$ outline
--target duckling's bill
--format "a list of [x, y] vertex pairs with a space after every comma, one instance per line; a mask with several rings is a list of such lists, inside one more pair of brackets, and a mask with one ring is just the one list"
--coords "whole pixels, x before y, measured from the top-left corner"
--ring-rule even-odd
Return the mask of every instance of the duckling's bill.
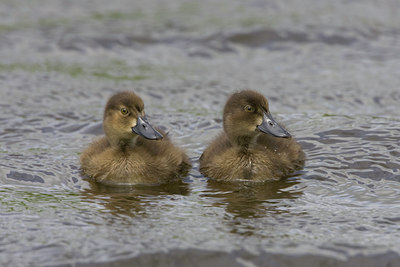
[[154, 140], [159, 140], [163, 138], [163, 135], [151, 126], [151, 125], [147, 120], [145, 117], [141, 117], [139, 116], [137, 120], [137, 122], [136, 126], [132, 127], [132, 132], [137, 134], [147, 139]]
[[276, 137], [287, 138], [291, 137], [290, 133], [275, 121], [270, 113], [264, 111], [263, 114], [263, 120], [261, 124], [257, 126], [258, 129], [263, 132], [271, 135]]

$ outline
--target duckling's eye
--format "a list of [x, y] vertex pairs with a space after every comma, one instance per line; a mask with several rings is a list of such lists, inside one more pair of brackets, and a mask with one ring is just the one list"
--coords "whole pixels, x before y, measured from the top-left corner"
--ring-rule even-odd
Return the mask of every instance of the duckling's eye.
[[254, 107], [250, 105], [246, 105], [244, 108], [245, 111], [248, 112], [254, 112], [255, 110], [255, 108]]
[[129, 113], [127, 109], [125, 108], [121, 108], [120, 111], [122, 115], [127, 115]]

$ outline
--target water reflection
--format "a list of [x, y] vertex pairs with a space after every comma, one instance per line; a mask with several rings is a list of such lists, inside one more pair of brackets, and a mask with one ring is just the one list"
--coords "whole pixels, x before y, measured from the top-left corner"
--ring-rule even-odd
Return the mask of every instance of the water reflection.
[[89, 189], [85, 189], [82, 194], [87, 200], [103, 205], [106, 212], [109, 212], [113, 215], [120, 217], [125, 217], [127, 216], [132, 217], [140, 215], [143, 216], [152, 208], [150, 207], [160, 206], [160, 199], [163, 203], [167, 199], [174, 200], [173, 196], [178, 195], [187, 196], [190, 192], [188, 184], [181, 182], [150, 186], [148, 185], [122, 186], [108, 186], [91, 181], [89, 181], [90, 187]]
[[220, 207], [225, 207], [226, 211], [235, 217], [248, 218], [262, 217], [269, 213], [278, 213], [287, 212], [279, 201], [283, 199], [294, 199], [302, 195], [302, 193], [296, 186], [300, 182], [294, 177], [283, 179], [277, 181], [270, 181], [261, 183], [245, 182], [227, 182], [223, 183], [210, 180], [208, 181], [207, 188], [202, 196], [215, 199], [214, 200], [213, 206]]

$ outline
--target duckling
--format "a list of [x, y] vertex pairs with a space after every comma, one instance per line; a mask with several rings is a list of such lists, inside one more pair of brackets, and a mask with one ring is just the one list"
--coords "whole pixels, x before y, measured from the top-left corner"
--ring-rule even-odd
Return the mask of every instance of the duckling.
[[107, 102], [104, 113], [103, 122], [103, 127], [105, 135], [94, 141], [82, 154], [80, 158], [81, 168], [84, 174], [103, 184], [114, 185], [156, 184], [179, 180], [182, 176], [186, 176], [191, 165], [187, 156], [183, 150], [173, 145], [168, 136], [159, 129], [155, 129], [148, 121], [145, 116], [144, 108], [144, 104], [141, 98], [132, 92], [122, 92], [114, 95]]
[[223, 114], [223, 124], [224, 130], [205, 150], [200, 158], [200, 172], [205, 176], [218, 181], [226, 181], [247, 180], [258, 181], [277, 180], [284, 177], [303, 167], [305, 159], [305, 155], [300, 146], [287, 130], [286, 130], [276, 122], [270, 114], [268, 102], [266, 98], [258, 92], [251, 90], [245, 90], [233, 94], [226, 103]]

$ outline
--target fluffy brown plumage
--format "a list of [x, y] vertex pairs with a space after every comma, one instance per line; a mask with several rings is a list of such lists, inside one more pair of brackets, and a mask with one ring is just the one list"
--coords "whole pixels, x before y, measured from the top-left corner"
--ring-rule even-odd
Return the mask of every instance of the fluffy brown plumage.
[[111, 97], [108, 102], [104, 111], [103, 126], [105, 135], [94, 141], [82, 154], [80, 158], [82, 171], [86, 175], [103, 184], [118, 185], [149, 184], [155, 184], [178, 180], [187, 174], [191, 165], [187, 156], [183, 150], [173, 145], [168, 137], [159, 130], [154, 129], [145, 118], [143, 102], [141, 98], [132, 92], [121, 92]]
[[233, 94], [228, 100], [224, 109], [223, 120], [224, 130], [205, 150], [200, 159], [200, 172], [207, 177], [217, 180], [224, 181], [247, 180], [258, 181], [275, 180], [289, 175], [298, 169], [302, 168], [304, 164], [305, 156], [301, 149], [301, 147], [291, 135], [273, 119], [269, 111], [268, 102], [264, 96], [257, 92], [250, 90], [246, 90]]

